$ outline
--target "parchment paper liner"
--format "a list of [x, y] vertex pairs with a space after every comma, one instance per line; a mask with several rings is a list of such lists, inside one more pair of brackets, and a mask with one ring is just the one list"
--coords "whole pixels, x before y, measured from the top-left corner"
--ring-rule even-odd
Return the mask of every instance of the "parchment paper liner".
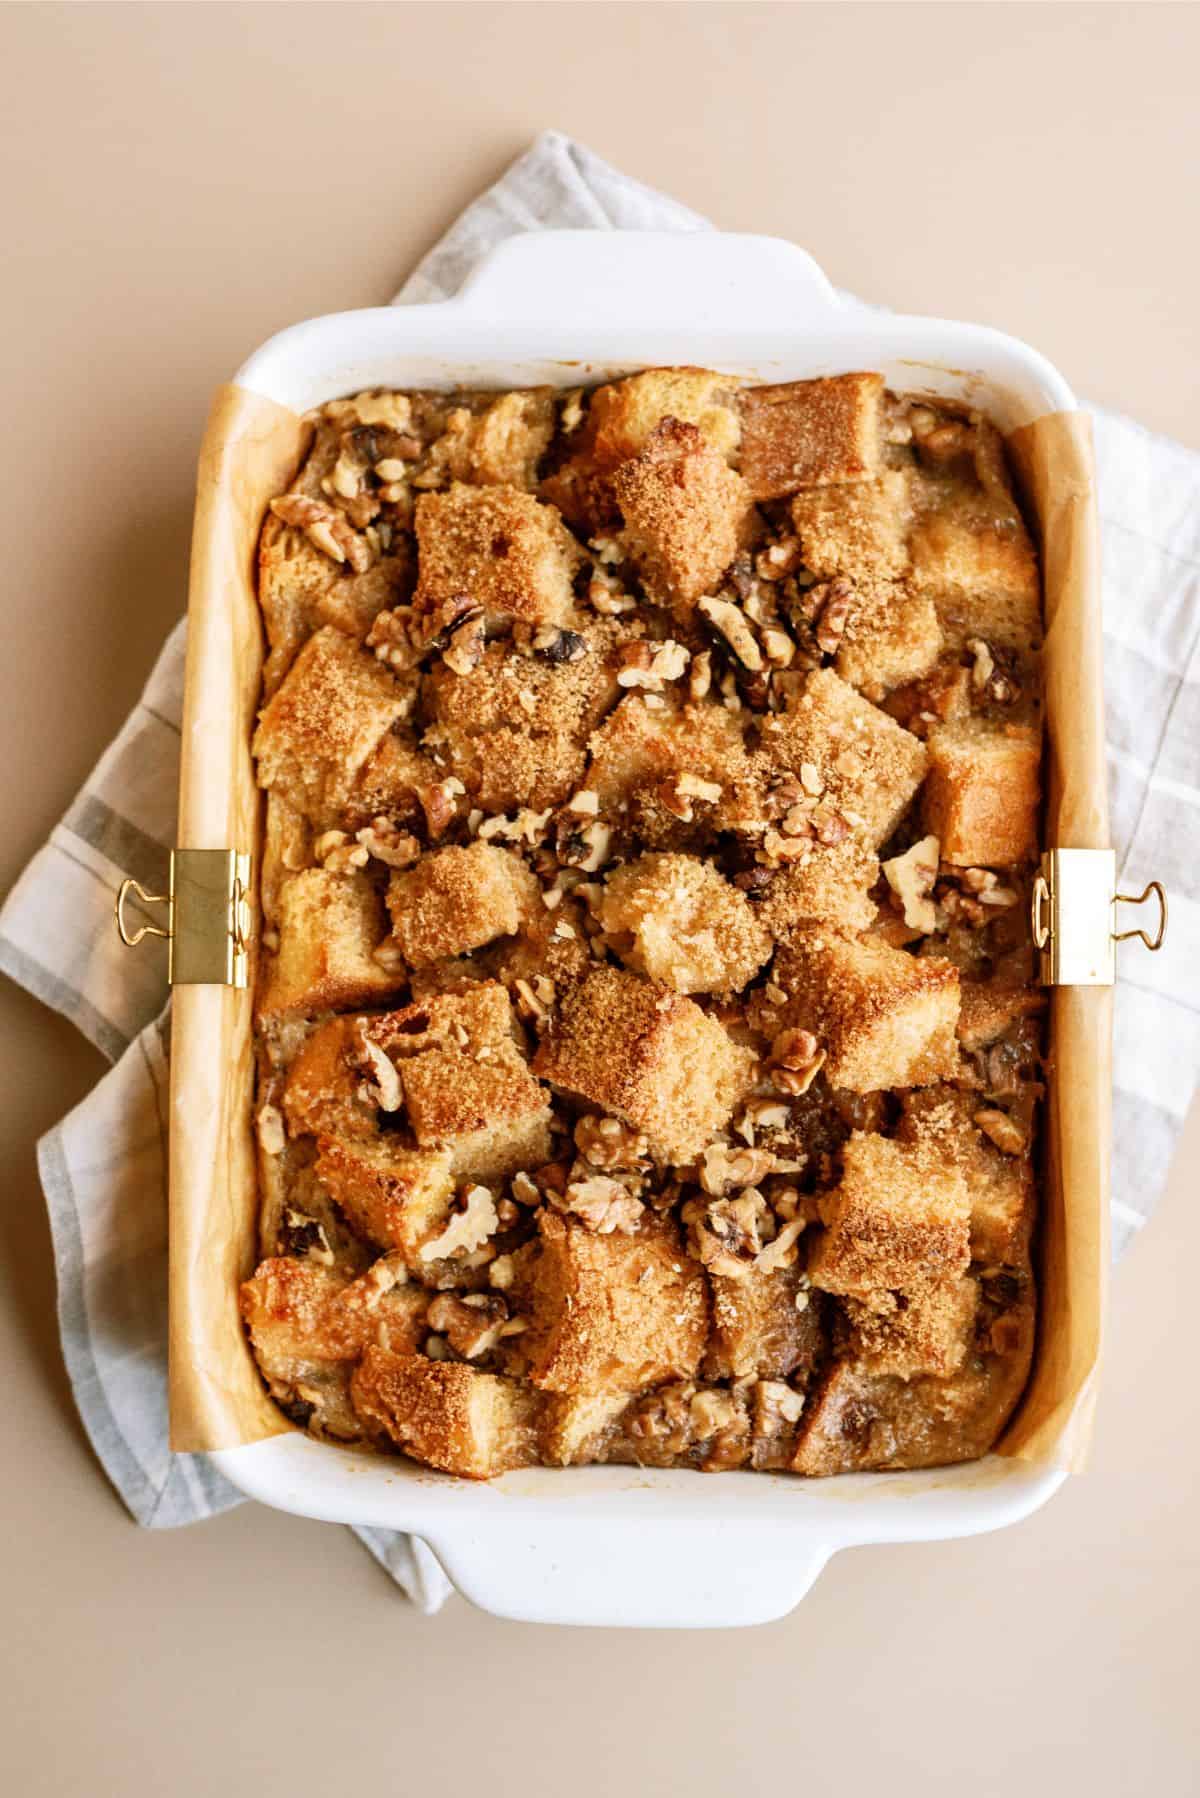
[[[266, 1394], [240, 1324], [235, 1288], [254, 1268], [258, 1205], [251, 1127], [252, 1088], [251, 991], [183, 986], [174, 992], [171, 1067], [170, 1220], [170, 1411], [172, 1448], [182, 1452], [242, 1446], [289, 1429]], [[232, 385], [215, 396], [200, 460], [191, 573], [179, 833], [180, 846], [258, 849], [259, 804], [248, 747], [258, 696], [263, 637], [253, 578], [257, 537], [268, 500], [286, 488], [307, 446], [310, 430], [296, 414]], [[1108, 1172], [1111, 1113], [1111, 991], [1061, 988], [1051, 998], [1051, 1081], [1043, 1131], [1046, 1164], [1041, 1188], [1039, 1340], [1030, 1386], [997, 1452], [1076, 1471], [1082, 1464], [1091, 1427], [1108, 1261]], [[1103, 730], [1098, 546], [1090, 428], [1083, 414], [1046, 415], [1013, 435], [1009, 446], [1042, 543], [1047, 625], [1045, 668], [1048, 734], [1048, 844], [1108, 847]]]

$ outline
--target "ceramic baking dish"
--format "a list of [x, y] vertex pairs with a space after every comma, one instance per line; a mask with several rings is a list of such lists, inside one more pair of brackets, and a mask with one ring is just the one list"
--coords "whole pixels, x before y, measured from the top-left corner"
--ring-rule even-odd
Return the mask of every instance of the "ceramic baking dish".
[[[207, 1350], [188, 1286], [208, 1245], [235, 1226], [215, 1199], [198, 1227], [198, 1171], [246, 1154], [250, 1108], [249, 1073], [228, 1102], [215, 1061], [238, 1054], [248, 1069], [249, 994], [192, 984], [176, 990], [172, 1112], [172, 1404], [176, 1446], [210, 1449], [221, 1472], [251, 1497], [284, 1510], [323, 1519], [412, 1531], [429, 1543], [459, 1590], [488, 1611], [516, 1619], [612, 1625], [733, 1626], [778, 1617], [798, 1603], [834, 1551], [857, 1544], [941, 1539], [996, 1529], [1035, 1511], [1062, 1483], [1090, 1411], [1105, 1256], [1108, 995], [1098, 987], [1054, 994], [1055, 1053], [1071, 1057], [1074, 1108], [1090, 1119], [1086, 1141], [1075, 1140], [1049, 1104], [1049, 1187], [1042, 1233], [1064, 1337], [1043, 1327], [1040, 1362], [1085, 1370], [1031, 1448], [954, 1469], [809, 1481], [781, 1475], [590, 1468], [517, 1472], [483, 1486], [389, 1459], [320, 1444], [291, 1429], [232, 1447], [216, 1422], [197, 1427], [183, 1389]], [[358, 311], [314, 319], [273, 336], [237, 373], [234, 390], [296, 413], [365, 387], [577, 385], [656, 364], [700, 364], [761, 380], [783, 380], [861, 368], [881, 369], [891, 386], [977, 402], [1008, 432], [1049, 414], [1072, 414], [1075, 400], [1061, 375], [1029, 347], [987, 328], [929, 319], [870, 314], [844, 305], [810, 257], [784, 241], [742, 236], [570, 232], [522, 235], [499, 247], [449, 303]], [[244, 728], [255, 702], [257, 666], [241, 672], [242, 706], [220, 713], [220, 685], [238, 635], [223, 596], [249, 575], [212, 521], [197, 530], [180, 841], [192, 849], [257, 848], [225, 833], [252, 831], [252, 800], [231, 812], [218, 786], [226, 765], [249, 783]], [[1093, 852], [1107, 847], [1100, 746], [1098, 627], [1094, 582], [1080, 614], [1070, 730], [1050, 718], [1051, 832], [1061, 795], [1076, 790], [1069, 839]], [[244, 1221], [242, 1245], [232, 1257], [220, 1328], [234, 1329], [237, 1262], [253, 1252]], [[1058, 555], [1060, 577], [1078, 573], [1078, 545]], [[225, 465], [215, 457], [207, 477], [219, 487]]]

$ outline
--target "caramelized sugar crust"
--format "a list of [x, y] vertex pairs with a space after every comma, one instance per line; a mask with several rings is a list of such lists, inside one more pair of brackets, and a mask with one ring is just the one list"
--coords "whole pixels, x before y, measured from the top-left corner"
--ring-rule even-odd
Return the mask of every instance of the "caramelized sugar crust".
[[1025, 916], [1040, 807], [1040, 577], [997, 433], [983, 416], [890, 393], [871, 371], [756, 388], [708, 369], [653, 369], [585, 392], [355, 394], [316, 413], [311, 453], [262, 528], [259, 586], [270, 649], [253, 749], [266, 804], [256, 1022], [262, 1253], [240, 1301], [262, 1377], [289, 1419], [329, 1440], [362, 1442], [468, 1478], [594, 1461], [820, 1474], [963, 1461], [989, 1449], [1017, 1404], [1029, 1367], [1036, 1303], [1030, 1262], [1041, 1019]]

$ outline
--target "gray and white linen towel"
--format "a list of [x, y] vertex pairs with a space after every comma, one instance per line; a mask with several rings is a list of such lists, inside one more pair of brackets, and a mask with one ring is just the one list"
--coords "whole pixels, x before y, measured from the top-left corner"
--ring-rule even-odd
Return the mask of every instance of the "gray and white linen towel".
[[[138, 1523], [158, 1528], [198, 1520], [239, 1502], [240, 1496], [201, 1455], [171, 1455], [166, 1439], [166, 978], [161, 952], [124, 953], [112, 928], [113, 895], [125, 874], [161, 891], [174, 838], [185, 628], [181, 622], [167, 641], [138, 706], [0, 912], [0, 969], [73, 1021], [114, 1065], [93, 1093], [39, 1144], [39, 1164], [53, 1231], [64, 1355], [82, 1418], [101, 1462]], [[1160, 877], [1171, 891], [1171, 932], [1162, 955], [1123, 957], [1117, 989], [1113, 1212], [1115, 1252], [1119, 1254], [1155, 1208], [1200, 1066], [1200, 875], [1195, 854], [1200, 813], [1200, 455], [1112, 414], [1094, 411], [1104, 543], [1104, 615], [1113, 832], [1123, 890]], [[397, 304], [442, 299], [455, 292], [481, 255], [510, 234], [546, 228], [706, 230], [705, 219], [634, 181], [558, 133], [548, 132], [464, 213], [401, 289]], [[421, 1610], [438, 1610], [451, 1588], [425, 1544], [395, 1533], [363, 1529], [355, 1532]]]

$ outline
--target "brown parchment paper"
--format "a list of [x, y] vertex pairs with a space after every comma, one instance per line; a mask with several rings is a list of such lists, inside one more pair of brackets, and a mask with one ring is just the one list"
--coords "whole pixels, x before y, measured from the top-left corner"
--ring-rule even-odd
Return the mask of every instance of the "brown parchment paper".
[[[289, 1428], [266, 1395], [240, 1324], [236, 1287], [255, 1262], [258, 1199], [251, 1131], [253, 1087], [251, 990], [181, 987], [174, 994], [171, 1071], [170, 1218], [170, 1444], [180, 1452], [234, 1447], [281, 1433]], [[200, 462], [191, 572], [179, 844], [257, 850], [260, 812], [249, 750], [264, 650], [254, 575], [258, 533], [268, 500], [287, 487], [308, 442], [308, 428], [296, 414], [243, 390], [227, 386], [214, 399]], [[1111, 993], [1103, 989], [1062, 989], [1053, 995], [1042, 1209], [1038, 1343], [1029, 1388], [997, 1452], [1073, 1470], [1082, 1465], [1090, 1429], [1106, 1281], [1111, 1070]], [[1018, 474], [1041, 540], [1046, 593], [1047, 843], [1102, 848], [1108, 844], [1103, 744], [1098, 550], [1090, 430], [1082, 414], [1057, 414], [1022, 428], [1010, 441]]]

